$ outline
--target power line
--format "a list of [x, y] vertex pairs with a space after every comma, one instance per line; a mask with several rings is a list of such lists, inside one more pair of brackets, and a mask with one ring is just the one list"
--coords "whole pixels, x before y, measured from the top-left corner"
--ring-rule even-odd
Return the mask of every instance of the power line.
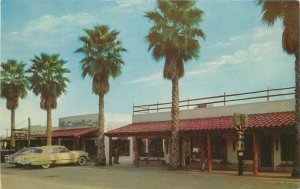
[[16, 127], [28, 121], [27, 120], [26, 118], [25, 120], [24, 120], [16, 125]]

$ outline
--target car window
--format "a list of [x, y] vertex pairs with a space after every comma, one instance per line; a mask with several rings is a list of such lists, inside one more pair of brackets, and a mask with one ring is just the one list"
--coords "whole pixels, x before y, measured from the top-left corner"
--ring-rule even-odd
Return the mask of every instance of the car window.
[[49, 150], [49, 153], [59, 153], [59, 149], [57, 148], [53, 148]]
[[25, 148], [20, 150], [15, 154], [20, 155], [24, 155], [28, 154], [32, 152], [32, 148]]
[[64, 153], [70, 151], [65, 147], [60, 147], [59, 149], [60, 153]]
[[35, 153], [41, 154], [43, 151], [42, 149], [38, 148], [33, 148], [32, 152]]

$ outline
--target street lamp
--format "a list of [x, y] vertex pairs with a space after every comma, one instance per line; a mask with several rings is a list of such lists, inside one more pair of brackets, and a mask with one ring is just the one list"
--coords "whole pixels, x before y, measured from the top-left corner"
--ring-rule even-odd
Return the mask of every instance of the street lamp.
[[248, 122], [248, 116], [244, 114], [242, 114], [234, 113], [233, 120], [234, 126], [238, 134], [237, 153], [238, 151], [238, 175], [243, 175], [243, 159], [245, 147], [244, 144], [244, 134], [247, 128]]

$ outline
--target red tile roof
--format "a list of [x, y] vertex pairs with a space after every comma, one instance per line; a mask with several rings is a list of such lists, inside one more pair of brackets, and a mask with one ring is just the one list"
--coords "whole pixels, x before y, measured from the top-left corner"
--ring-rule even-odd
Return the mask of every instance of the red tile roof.
[[[56, 130], [52, 132], [52, 137], [76, 137], [84, 135], [90, 133], [95, 132], [99, 129], [97, 128], [79, 128], [77, 129], [62, 129]], [[43, 138], [47, 136], [44, 134], [36, 137], [39, 138]]]
[[[248, 128], [279, 128], [284, 127], [295, 126], [295, 112], [275, 112], [277, 113], [255, 114], [249, 115], [249, 123]], [[232, 119], [232, 116], [226, 116], [222, 117], [216, 117], [196, 119], [180, 120], [180, 124], [179, 129], [180, 132], [191, 131], [197, 131], [220, 130], [233, 129], [234, 127]], [[152, 134], [166, 133], [171, 130], [171, 121], [160, 121], [158, 122], [153, 122], [135, 123], [107, 132], [106, 135], [111, 136], [121, 136], [119, 135], [128, 136], [132, 136], [138, 134], [146, 134], [154, 133]]]

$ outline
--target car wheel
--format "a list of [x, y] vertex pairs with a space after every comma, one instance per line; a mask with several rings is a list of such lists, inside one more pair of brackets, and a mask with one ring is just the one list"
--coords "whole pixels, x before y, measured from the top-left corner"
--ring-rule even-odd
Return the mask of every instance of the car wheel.
[[23, 166], [20, 164], [16, 164], [14, 165], [18, 168], [21, 168]]
[[40, 165], [42, 166], [42, 168], [46, 169], [50, 167], [52, 165], [50, 163], [46, 164], [48, 163]]
[[82, 166], [86, 165], [87, 159], [84, 157], [80, 157], [78, 163], [81, 167]]

